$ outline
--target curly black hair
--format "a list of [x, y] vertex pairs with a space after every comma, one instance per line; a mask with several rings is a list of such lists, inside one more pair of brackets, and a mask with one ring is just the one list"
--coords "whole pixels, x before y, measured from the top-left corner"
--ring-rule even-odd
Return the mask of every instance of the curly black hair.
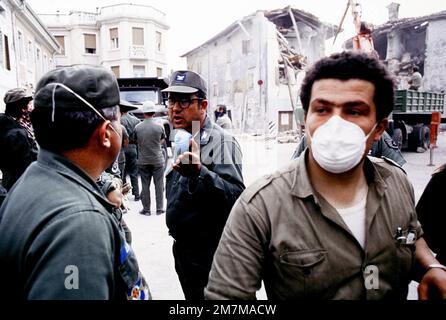
[[374, 102], [376, 106], [376, 120], [379, 121], [385, 118], [392, 112], [394, 105], [394, 88], [395, 86], [394, 79], [387, 69], [386, 66], [373, 56], [363, 53], [358, 53], [349, 51], [339, 53], [335, 53], [316, 62], [307, 73], [303, 81], [301, 88], [300, 98], [304, 111], [307, 112], [310, 104], [312, 87], [315, 81], [323, 79], [337, 79], [342, 80], [357, 79], [371, 82], [375, 86], [374, 98]]

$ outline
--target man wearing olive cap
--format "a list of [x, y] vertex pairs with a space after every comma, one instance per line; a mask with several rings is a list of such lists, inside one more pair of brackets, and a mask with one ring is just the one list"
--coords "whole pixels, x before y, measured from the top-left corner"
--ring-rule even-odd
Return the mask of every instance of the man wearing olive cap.
[[3, 98], [6, 105], [5, 113], [0, 115], [0, 150], [2, 155], [0, 158], [0, 169], [3, 174], [2, 184], [8, 191], [19, 178], [30, 164], [37, 158], [38, 147], [35, 141], [33, 130], [28, 120], [29, 114], [32, 110], [32, 95], [28, 94], [25, 89], [19, 88], [9, 90]]
[[125, 240], [119, 217], [112, 214], [113, 204], [108, 201], [96, 183], [99, 176], [117, 157], [121, 144], [121, 132], [119, 106], [119, 91], [116, 79], [111, 72], [102, 67], [80, 65], [53, 70], [44, 75], [37, 84], [35, 96], [35, 108], [30, 116], [37, 140], [41, 148], [36, 162], [31, 165], [8, 195], [0, 209], [0, 282], [2, 286], [0, 299], [102, 299], [121, 300], [139, 298], [146, 294], [141, 288], [142, 279], [134, 253]]

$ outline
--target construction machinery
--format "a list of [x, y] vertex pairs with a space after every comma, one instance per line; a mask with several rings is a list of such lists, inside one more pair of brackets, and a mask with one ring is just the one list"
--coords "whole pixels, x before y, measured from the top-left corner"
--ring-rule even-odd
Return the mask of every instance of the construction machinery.
[[373, 26], [370, 24], [362, 20], [362, 7], [359, 1], [348, 0], [346, 7], [337, 31], [334, 38], [333, 44], [334, 44], [341, 29], [348, 11], [351, 7], [351, 11], [355, 28], [355, 35], [352, 40], [354, 50], [376, 55], [376, 51], [374, 49], [373, 39], [372, 36]]
[[[444, 94], [426, 91], [404, 90], [397, 90], [395, 93], [395, 104], [394, 109], [389, 118], [389, 125], [387, 131], [398, 145], [400, 149], [406, 149], [412, 151], [422, 152], [430, 148], [430, 143], [436, 136], [438, 126], [433, 125], [433, 119], [439, 114], [443, 114], [444, 106]], [[349, 9], [351, 9], [356, 35], [352, 38], [353, 50], [367, 53], [379, 57], [374, 48], [372, 33], [373, 29], [372, 25], [362, 20], [362, 6], [358, 1], [348, 0], [346, 7], [337, 31], [335, 37], [333, 44], [336, 40]]]

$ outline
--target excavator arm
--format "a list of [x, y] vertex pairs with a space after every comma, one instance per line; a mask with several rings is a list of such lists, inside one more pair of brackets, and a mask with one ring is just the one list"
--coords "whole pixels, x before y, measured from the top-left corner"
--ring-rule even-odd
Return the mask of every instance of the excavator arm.
[[356, 34], [353, 39], [353, 50], [369, 53], [374, 53], [374, 48], [373, 39], [371, 33], [371, 26], [362, 20], [362, 7], [358, 0], [348, 0], [347, 3], [346, 8], [342, 17], [337, 31], [335, 35], [333, 43], [334, 44], [339, 33], [341, 29], [348, 11], [351, 7], [351, 11]]

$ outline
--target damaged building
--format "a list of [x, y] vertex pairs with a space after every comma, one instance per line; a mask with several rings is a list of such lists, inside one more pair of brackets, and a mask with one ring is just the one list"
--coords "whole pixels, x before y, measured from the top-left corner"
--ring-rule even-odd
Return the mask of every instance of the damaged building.
[[337, 26], [321, 22], [315, 15], [296, 9], [287, 8], [269, 11], [259, 11], [235, 22], [214, 37], [182, 56], [187, 58], [188, 68], [201, 74], [208, 82], [208, 97], [211, 115], [219, 103], [226, 105], [235, 129], [249, 133], [264, 133], [297, 129], [293, 111], [298, 100], [298, 92], [306, 67], [325, 55], [325, 41], [334, 36]]
[[[446, 87], [446, 32], [446, 10], [426, 16], [400, 19], [398, 17], [399, 4], [395, 3], [391, 3], [388, 7], [389, 13], [389, 20], [385, 23], [375, 28], [372, 34], [375, 48], [379, 55], [380, 59], [385, 61], [391, 71], [397, 76], [398, 84], [398, 89], [407, 89], [409, 86], [408, 81], [411, 71], [411, 66], [417, 66], [423, 76], [421, 90], [425, 91], [440, 92], [444, 91]], [[352, 44], [347, 43], [347, 48]]]

